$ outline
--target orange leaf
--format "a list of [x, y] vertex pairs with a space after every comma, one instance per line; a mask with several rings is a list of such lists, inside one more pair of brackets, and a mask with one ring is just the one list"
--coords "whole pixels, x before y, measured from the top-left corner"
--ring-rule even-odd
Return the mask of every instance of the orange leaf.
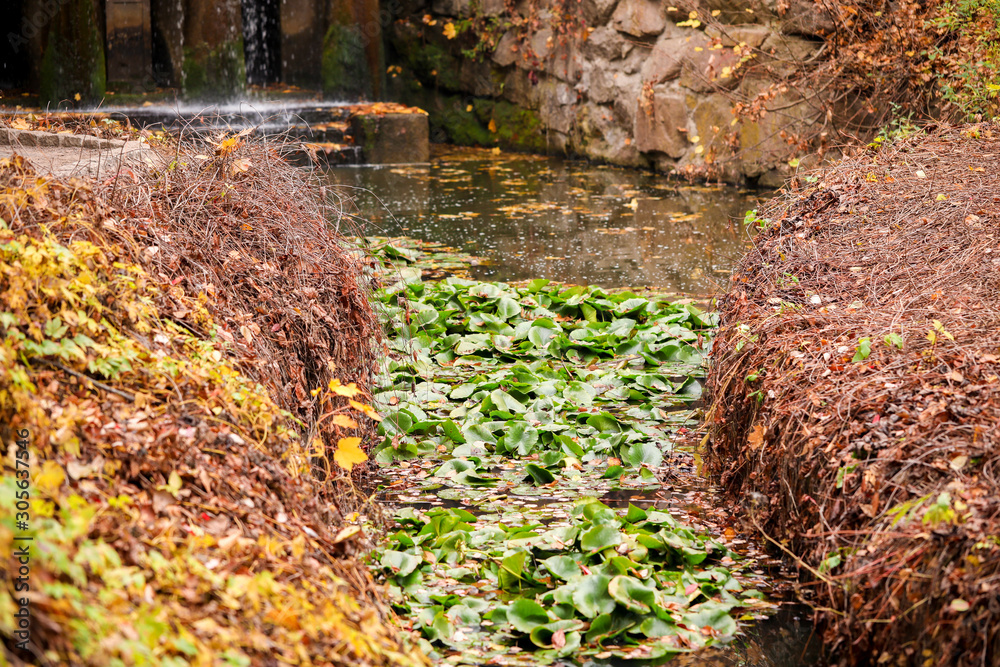
[[338, 426], [346, 428], [356, 428], [358, 425], [356, 421], [346, 415], [336, 415], [333, 419], [333, 423]]
[[338, 395], [352, 398], [358, 394], [363, 393], [362, 390], [357, 387], [355, 383], [351, 383], [346, 386], [341, 385], [339, 379], [332, 379], [329, 384], [329, 390]]
[[338, 440], [337, 448], [334, 454], [334, 460], [338, 466], [346, 471], [350, 472], [355, 465], [365, 462], [368, 458], [364, 451], [360, 448], [361, 439], [357, 437], [349, 437]]
[[353, 400], [349, 401], [351, 407], [363, 413], [376, 421], [382, 421], [382, 417], [370, 406], [358, 402]]
[[762, 424], [757, 423], [748, 438], [748, 442], [752, 450], [756, 450], [762, 447], [764, 439], [764, 428]]

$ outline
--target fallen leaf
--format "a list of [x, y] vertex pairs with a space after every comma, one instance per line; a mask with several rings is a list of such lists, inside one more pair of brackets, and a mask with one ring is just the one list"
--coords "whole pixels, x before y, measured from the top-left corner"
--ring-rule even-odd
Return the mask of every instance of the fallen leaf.
[[365, 462], [368, 458], [364, 451], [360, 447], [361, 439], [357, 437], [341, 438], [334, 453], [334, 460], [338, 466], [346, 471], [350, 472], [355, 465]]

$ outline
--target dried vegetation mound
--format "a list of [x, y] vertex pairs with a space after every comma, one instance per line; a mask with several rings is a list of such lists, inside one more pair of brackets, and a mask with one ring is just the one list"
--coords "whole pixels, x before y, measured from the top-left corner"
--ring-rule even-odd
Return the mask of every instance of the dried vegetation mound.
[[819, 181], [771, 201], [754, 222], [764, 228], [739, 266], [721, 306], [721, 324], [709, 384], [711, 395], [709, 462], [729, 492], [752, 501], [749, 515], [764, 533], [799, 554], [820, 606], [827, 608], [827, 642], [848, 661], [887, 664], [982, 665], [1000, 661], [1000, 218], [1000, 125], [994, 123], [937, 130], [866, 150], [817, 176]]
[[[0, 510], [0, 629], [6, 660], [15, 664], [132, 665], [423, 664], [425, 660], [402, 640], [361, 562], [363, 533], [344, 518], [348, 479], [312, 474], [331, 437], [355, 443], [375, 413], [362, 403], [370, 379], [376, 320], [360, 286], [361, 266], [340, 237], [326, 230], [314, 189], [265, 146], [238, 141], [205, 147], [209, 156], [200, 158], [174, 147], [157, 167], [134, 165], [100, 185], [41, 177], [19, 157], [0, 161], [0, 434], [6, 447]], [[23, 536], [30, 536], [30, 590], [16, 589], [17, 554]], [[30, 639], [24, 647], [15, 613], [25, 594], [31, 607]], [[27, 490], [25, 516], [11, 499]], [[18, 440], [27, 448], [28, 467], [18, 460]], [[304, 391], [326, 382], [325, 391]]]

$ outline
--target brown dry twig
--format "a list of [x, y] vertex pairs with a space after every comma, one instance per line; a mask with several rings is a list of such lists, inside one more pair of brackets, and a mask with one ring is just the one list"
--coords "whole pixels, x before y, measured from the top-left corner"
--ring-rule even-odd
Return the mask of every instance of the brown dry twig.
[[730, 493], [762, 494], [771, 500], [758, 516], [762, 527], [814, 568], [842, 561], [831, 577], [842, 586], [818, 586], [817, 593], [844, 617], [827, 616], [828, 640], [854, 662], [874, 659], [956, 665], [994, 664], [1000, 655], [1000, 546], [1000, 365], [1000, 125], [985, 123], [902, 139], [878, 151], [867, 150], [815, 175], [819, 182], [803, 190], [798, 183], [762, 210], [766, 228], [732, 277], [731, 289], [721, 302], [722, 323], [709, 382], [713, 402], [708, 463]]

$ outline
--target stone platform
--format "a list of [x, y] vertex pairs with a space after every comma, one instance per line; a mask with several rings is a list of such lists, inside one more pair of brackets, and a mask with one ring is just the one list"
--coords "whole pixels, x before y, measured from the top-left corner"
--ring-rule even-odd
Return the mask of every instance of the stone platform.
[[91, 136], [73, 134], [0, 128], [0, 159], [8, 158], [16, 153], [26, 158], [39, 173], [49, 173], [62, 178], [76, 177], [87, 178], [100, 178], [102, 174], [110, 175], [132, 160], [155, 160], [155, 154], [139, 141], [109, 140]]
[[390, 103], [354, 104], [353, 105], [306, 102], [280, 102], [246, 103], [220, 106], [186, 107], [151, 106], [130, 108], [110, 109], [99, 114], [119, 120], [127, 120], [134, 126], [180, 134], [207, 134], [236, 132], [251, 128], [254, 134], [288, 141], [284, 145], [290, 159], [299, 164], [322, 166], [329, 164], [402, 164], [427, 162], [429, 158], [429, 128], [427, 114], [421, 109]]

